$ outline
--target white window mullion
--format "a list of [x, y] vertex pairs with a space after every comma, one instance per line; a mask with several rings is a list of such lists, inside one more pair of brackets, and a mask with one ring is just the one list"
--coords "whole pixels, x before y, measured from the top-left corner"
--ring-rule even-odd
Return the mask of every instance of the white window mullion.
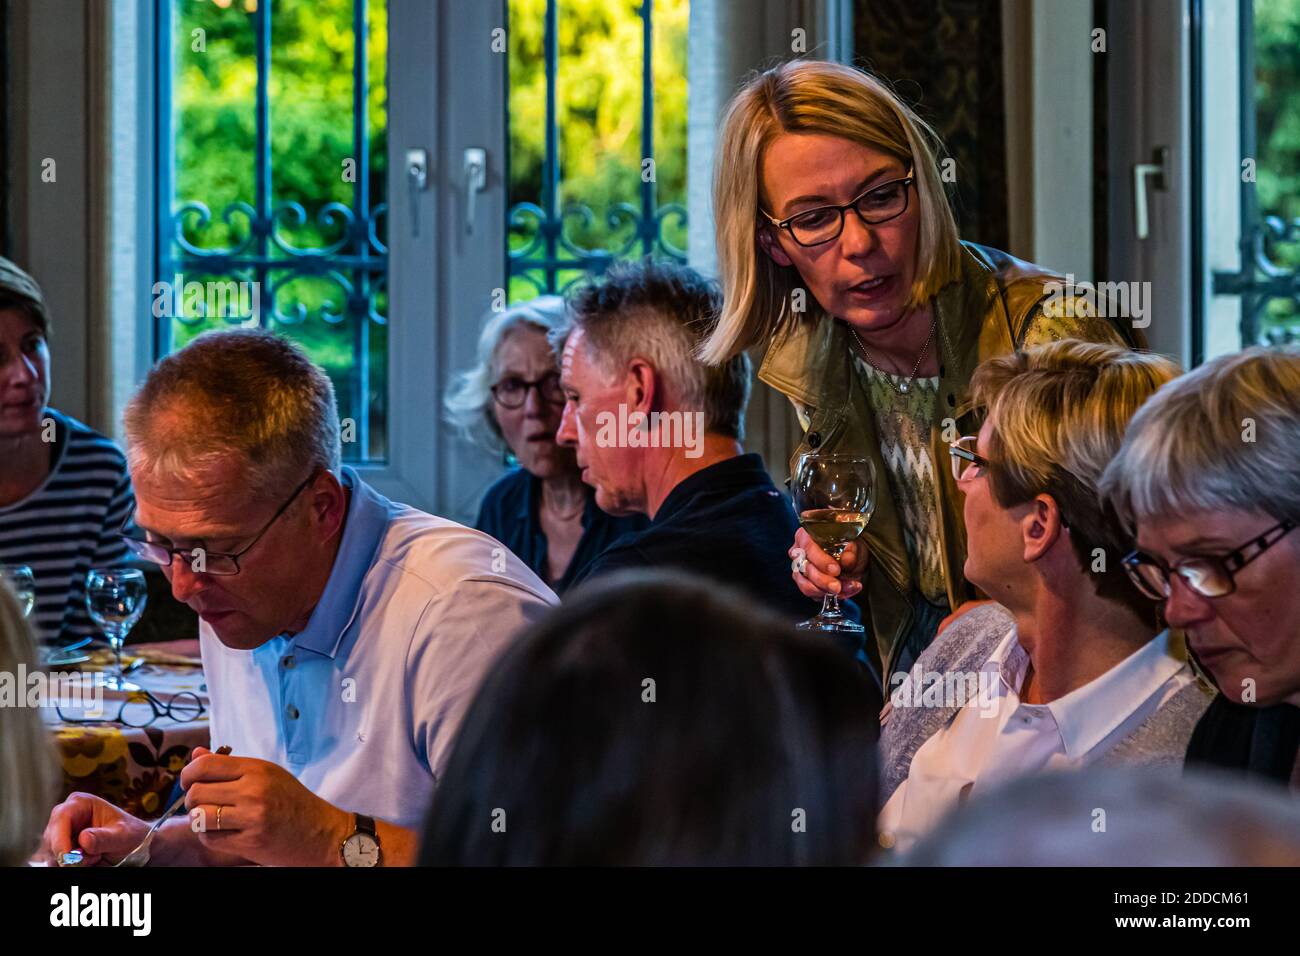
[[[487, 484], [499, 473], [499, 462], [468, 447], [443, 419], [441, 397], [452, 375], [473, 363], [480, 318], [491, 303], [493, 289], [505, 287], [505, 242], [506, 54], [492, 52], [492, 30], [506, 27], [505, 0], [463, 4], [454, 0], [389, 0], [389, 182], [389, 464], [360, 471], [388, 496], [458, 520], [469, 521]], [[470, 232], [463, 152], [472, 146], [487, 150], [487, 187], [474, 197], [474, 218]], [[409, 149], [424, 149], [428, 157], [427, 188], [413, 198], [404, 160]]]
[[1203, 171], [1204, 214], [1203, 219], [1204, 269], [1198, 287], [1204, 302], [1204, 358], [1210, 358], [1241, 349], [1240, 325], [1243, 301], [1236, 295], [1214, 295], [1211, 288], [1214, 271], [1236, 273], [1242, 264], [1239, 243], [1242, 226], [1240, 204], [1241, 162], [1239, 80], [1239, 17], [1237, 0], [1203, 0], [1203, 32], [1208, 41], [1203, 44], [1202, 108], [1204, 134]]

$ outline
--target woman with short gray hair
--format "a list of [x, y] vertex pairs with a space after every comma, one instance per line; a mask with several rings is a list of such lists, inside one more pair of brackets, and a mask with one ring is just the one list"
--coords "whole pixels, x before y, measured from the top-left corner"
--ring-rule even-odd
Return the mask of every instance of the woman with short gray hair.
[[1188, 748], [1188, 762], [1215, 764], [1266, 776], [1300, 789], [1300, 534], [1293, 533], [1300, 521], [1300, 349], [1255, 347], [1214, 360], [1164, 386], [1135, 416], [1120, 451], [1105, 473], [1101, 490], [1136, 535], [1138, 548], [1123, 561], [1132, 580], [1148, 595], [1162, 602], [1169, 625], [1187, 630], [1189, 646], [1222, 692], [1202, 718]]
[[573, 449], [560, 447], [555, 439], [564, 403], [555, 356], [547, 340], [548, 333], [565, 327], [565, 300], [552, 294], [488, 315], [479, 339], [476, 365], [456, 377], [444, 400], [448, 416], [466, 438], [504, 456], [513, 467], [486, 491], [474, 526], [505, 544], [557, 593], [562, 593], [581, 571], [615, 539], [646, 524], [641, 516], [614, 518], [598, 508], [591, 490], [583, 484]]

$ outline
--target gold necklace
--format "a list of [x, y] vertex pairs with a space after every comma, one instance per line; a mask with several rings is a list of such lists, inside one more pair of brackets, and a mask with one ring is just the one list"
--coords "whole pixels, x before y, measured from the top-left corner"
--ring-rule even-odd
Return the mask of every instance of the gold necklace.
[[894, 383], [892, 374], [881, 368], [874, 360], [854, 327], [850, 325], [850, 330], [868, 363], [879, 372], [890, 387], [900, 395], [904, 395], [908, 393], [917, 375], [919, 368], [927, 353], [937, 327], [938, 316], [936, 312], [926, 340], [909, 377], [898, 386]]

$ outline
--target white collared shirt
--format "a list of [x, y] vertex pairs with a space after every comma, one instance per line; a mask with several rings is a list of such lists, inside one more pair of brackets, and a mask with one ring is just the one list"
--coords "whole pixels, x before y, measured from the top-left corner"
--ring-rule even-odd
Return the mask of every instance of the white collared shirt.
[[341, 808], [409, 828], [421, 826], [462, 716], [488, 666], [518, 632], [543, 614], [557, 599], [533, 572], [493, 537], [388, 500], [364, 483], [351, 468], [343, 468], [343, 484], [351, 490], [346, 525], [329, 581], [304, 630], [293, 636], [281, 635], [250, 651], [227, 648], [202, 621], [200, 640], [210, 703], [212, 746], [231, 745], [234, 755], [260, 758], [283, 766], [316, 795]]
[[903, 853], [977, 787], [983, 790], [1025, 773], [1080, 766], [1099, 758], [1135, 730], [1146, 719], [1195, 679], [1189, 664], [1171, 651], [1167, 630], [1100, 676], [1049, 704], [1035, 705], [1021, 702], [1019, 693], [1030, 662], [1013, 626], [981, 669], [982, 685], [989, 690], [965, 705], [947, 725], [928, 739], [913, 756], [908, 776], [891, 795], [878, 819], [882, 840]]

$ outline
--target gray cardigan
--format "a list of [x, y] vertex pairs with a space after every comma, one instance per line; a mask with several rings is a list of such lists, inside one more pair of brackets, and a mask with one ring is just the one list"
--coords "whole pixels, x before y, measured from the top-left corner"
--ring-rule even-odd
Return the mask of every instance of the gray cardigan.
[[[1194, 727], [1214, 696], [1214, 692], [1196, 680], [1174, 696], [1097, 761], [1103, 765], [1132, 765], [1181, 767]], [[921, 681], [923, 674], [979, 671], [1015, 623], [1009, 612], [999, 604], [987, 604], [968, 611], [947, 627], [920, 656], [909, 674], [910, 681]], [[880, 738], [882, 805], [908, 776], [914, 755], [927, 740], [955, 719], [960, 706], [887, 707], [888, 716]], [[896, 687], [885, 688], [887, 702]]]

